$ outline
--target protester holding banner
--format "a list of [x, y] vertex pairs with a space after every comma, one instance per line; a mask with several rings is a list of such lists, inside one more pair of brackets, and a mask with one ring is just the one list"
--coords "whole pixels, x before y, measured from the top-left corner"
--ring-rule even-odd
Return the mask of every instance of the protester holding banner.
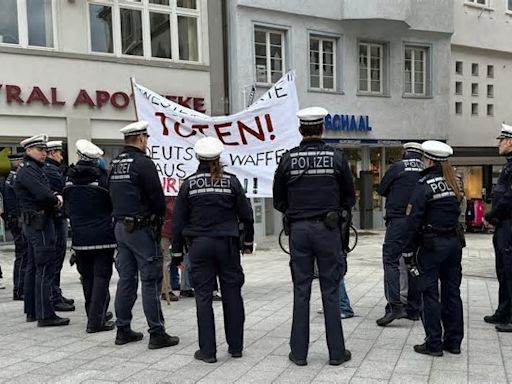
[[172, 249], [174, 253], [173, 262], [178, 265], [183, 262], [183, 251], [187, 242], [191, 282], [195, 291], [200, 349], [195, 352], [194, 357], [208, 363], [216, 363], [216, 347], [214, 315], [212, 305], [214, 284], [217, 274], [220, 281], [226, 338], [229, 353], [235, 358], [242, 358], [243, 342], [243, 328], [245, 317], [241, 289], [244, 282], [244, 276], [240, 261], [240, 252], [252, 253], [253, 237], [247, 236], [240, 251], [239, 231], [239, 222], [243, 223], [249, 234], [253, 232], [253, 220], [252, 210], [239, 181], [235, 175], [223, 171], [219, 158], [224, 148], [220, 140], [212, 137], [206, 137], [197, 141], [194, 147], [195, 154], [200, 162], [196, 173], [187, 178], [180, 189], [174, 209]]
[[342, 211], [351, 209], [355, 201], [354, 187], [351, 172], [342, 152], [326, 145], [321, 139], [323, 132], [326, 110], [317, 106], [299, 111], [300, 129], [303, 139], [299, 146], [284, 154], [275, 173], [273, 189], [274, 199], [274, 207], [285, 214], [285, 231], [289, 231], [290, 251], [291, 258], [290, 265], [294, 289], [294, 306], [289, 359], [298, 366], [307, 365], [309, 338], [310, 299], [314, 265], [315, 260], [318, 266], [325, 320], [327, 341], [331, 365], [339, 365], [351, 359], [351, 353], [345, 347], [340, 315], [340, 298], [339, 285], [346, 269], [346, 259], [343, 251], [340, 231]]

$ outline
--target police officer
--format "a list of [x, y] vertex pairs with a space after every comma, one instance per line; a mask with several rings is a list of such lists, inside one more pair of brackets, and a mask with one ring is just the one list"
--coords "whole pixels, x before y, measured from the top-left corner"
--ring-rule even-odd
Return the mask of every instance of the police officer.
[[[68, 224], [63, 212], [63, 208], [59, 208], [54, 211], [53, 216], [53, 221], [55, 229], [55, 234], [56, 242], [55, 246], [56, 252], [54, 260], [54, 282], [52, 292], [52, 302], [56, 311], [75, 311], [74, 300], [65, 298], [60, 287], [60, 276], [66, 252]], [[43, 170], [49, 181], [52, 192], [62, 195], [65, 183], [65, 178], [63, 170], [63, 162], [64, 158], [63, 153], [62, 141], [49, 141], [47, 144], [47, 156]]]
[[5, 182], [3, 194], [4, 200], [4, 210], [3, 217], [7, 227], [11, 232], [15, 245], [15, 258], [13, 274], [13, 300], [18, 301], [23, 301], [24, 279], [28, 246], [27, 241], [23, 233], [21, 222], [19, 219], [20, 214], [19, 207], [14, 188], [15, 175], [20, 166], [23, 157], [23, 153], [9, 155], [11, 170]]
[[242, 253], [252, 253], [254, 231], [252, 210], [239, 181], [235, 175], [223, 171], [219, 159], [224, 145], [216, 138], [206, 137], [197, 141], [194, 148], [197, 157], [200, 162], [196, 173], [187, 178], [180, 189], [174, 208], [172, 249], [174, 254], [173, 261], [176, 265], [183, 261], [183, 251], [186, 241], [188, 245], [190, 268], [190, 279], [195, 292], [200, 350], [195, 351], [194, 358], [209, 363], [216, 362], [215, 322], [212, 305], [213, 293], [217, 275], [219, 276], [223, 307], [226, 338], [229, 353], [235, 358], [242, 358], [243, 341], [244, 307], [240, 289], [245, 281], [240, 261], [239, 222], [243, 223], [245, 234], [244, 242], [241, 248]]
[[[436, 141], [427, 141], [422, 144], [426, 169], [420, 172], [421, 178], [415, 187], [406, 211], [408, 236], [403, 255], [406, 263], [414, 271], [419, 271], [420, 279], [419, 285], [422, 299], [422, 318], [426, 336], [424, 344], [414, 346], [414, 350], [418, 353], [441, 357], [444, 350], [454, 354], [460, 354], [460, 347], [464, 334], [462, 301], [460, 295], [460, 287], [462, 276], [461, 260], [462, 254], [462, 234], [459, 230], [459, 204], [460, 194], [453, 169], [447, 161], [448, 157], [453, 154], [452, 148], [446, 144]], [[439, 280], [441, 288], [441, 298], [439, 298]]]
[[91, 142], [82, 139], [76, 142], [77, 153], [80, 160], [69, 168], [67, 174], [67, 181], [64, 191], [64, 198], [66, 210], [71, 222], [72, 232], [72, 247], [75, 252], [77, 268], [82, 278], [82, 283], [85, 300], [85, 307], [88, 319], [86, 332], [91, 333], [113, 330], [115, 326], [114, 322], [110, 320], [112, 313], [107, 311], [110, 299], [109, 286], [112, 273], [115, 247], [117, 247], [112, 220], [112, 204], [108, 190], [107, 171], [98, 167], [98, 158], [103, 155], [103, 151]]
[[318, 265], [328, 346], [331, 365], [339, 365], [351, 359], [351, 354], [345, 347], [340, 315], [340, 306], [339, 283], [346, 269], [346, 258], [343, 252], [340, 231], [340, 218], [342, 210], [350, 210], [355, 201], [352, 174], [342, 152], [325, 144], [322, 140], [324, 116], [328, 113], [325, 109], [317, 107], [302, 109], [297, 114], [300, 121], [300, 132], [304, 138], [299, 145], [283, 155], [275, 174], [273, 189], [274, 207], [284, 213], [289, 223], [290, 262], [294, 291], [293, 321], [291, 334], [289, 359], [297, 365], [306, 365], [309, 341], [309, 304], [315, 259]]
[[130, 326], [132, 318], [132, 309], [137, 296], [138, 277], [139, 271], [142, 284], [142, 298], [144, 311], [149, 327], [150, 339], [148, 349], [168, 347], [179, 344], [179, 337], [168, 335], [165, 331], [164, 320], [159, 298], [161, 293], [163, 260], [159, 237], [161, 224], [165, 213], [165, 203], [164, 196], [155, 165], [145, 153], [149, 136], [147, 132], [148, 122], [133, 122], [120, 130], [124, 135], [125, 147], [118, 157], [113, 160], [109, 180], [109, 186], [113, 207], [113, 214], [115, 221], [115, 235], [118, 245], [116, 264], [119, 276], [115, 301], [117, 333], [115, 344], [120, 345], [143, 339], [143, 333], [133, 331]]
[[40, 327], [47, 326], [59, 326], [69, 324], [69, 318], [61, 318], [55, 314], [51, 299], [54, 272], [53, 274], [55, 251], [55, 234], [53, 220], [53, 213], [56, 208], [61, 208], [63, 201], [62, 196], [52, 191], [48, 180], [43, 171], [46, 154], [47, 135], [38, 135], [24, 140], [20, 143], [25, 149], [25, 156], [16, 175], [14, 187], [19, 206], [23, 232], [28, 241], [29, 247], [25, 277], [24, 292], [25, 313], [29, 322], [37, 320]]
[[416, 278], [409, 274], [408, 281], [408, 287], [407, 308], [402, 305], [400, 294], [400, 260], [404, 243], [405, 226], [407, 221], [406, 214], [406, 208], [415, 185], [420, 177], [418, 173], [424, 169], [424, 165], [421, 160], [422, 156], [421, 144], [410, 142], [403, 145], [405, 151], [402, 159], [394, 163], [385, 174], [377, 190], [380, 195], [386, 197], [386, 213], [385, 217], [386, 231], [383, 247], [384, 285], [384, 291], [387, 302], [384, 316], [376, 321], [379, 326], [385, 326], [398, 319], [407, 317], [412, 320], [419, 320], [420, 300]]
[[496, 185], [492, 191], [492, 210], [485, 215], [484, 225], [489, 228], [495, 227], [493, 238], [493, 242], [495, 253], [496, 272], [499, 285], [499, 302], [495, 313], [484, 317], [484, 321], [492, 324], [496, 324], [496, 330], [502, 332], [512, 332], [511, 316], [512, 306], [512, 203], [511, 193], [512, 183], [512, 126], [503, 123], [500, 134], [497, 138], [499, 140], [498, 147], [500, 156], [506, 156], [507, 162], [503, 168]]

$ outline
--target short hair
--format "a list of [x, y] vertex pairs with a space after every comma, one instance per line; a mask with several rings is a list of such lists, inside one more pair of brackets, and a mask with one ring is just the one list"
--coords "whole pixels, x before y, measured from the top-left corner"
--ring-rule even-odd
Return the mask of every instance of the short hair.
[[312, 125], [300, 125], [300, 132], [304, 137], [313, 136], [321, 136], [323, 132], [323, 122], [318, 124]]
[[140, 135], [129, 135], [131, 136], [126, 136], [124, 139], [125, 144], [136, 144], [137, 142], [137, 140]]

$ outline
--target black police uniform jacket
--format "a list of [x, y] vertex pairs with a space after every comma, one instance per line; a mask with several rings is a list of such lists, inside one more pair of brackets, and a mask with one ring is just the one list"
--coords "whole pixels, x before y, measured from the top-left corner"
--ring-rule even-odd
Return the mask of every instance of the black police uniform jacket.
[[92, 250], [116, 247], [112, 215], [112, 205], [108, 189], [107, 178], [107, 172], [91, 161], [80, 160], [68, 169], [66, 185], [64, 189], [64, 197], [65, 209], [71, 223], [72, 231], [72, 247], [76, 250]]
[[422, 234], [427, 233], [439, 234], [444, 233], [454, 233], [458, 227], [459, 223], [458, 221], [460, 213], [459, 202], [455, 193], [444, 178], [440, 163], [436, 164], [420, 172], [421, 177], [414, 189], [407, 210], [408, 221], [407, 222], [407, 240], [403, 252], [404, 256], [412, 256], [419, 246], [422, 239]]
[[331, 211], [350, 210], [355, 202], [355, 196], [352, 175], [342, 151], [329, 146], [319, 139], [305, 139], [296, 147], [285, 153], [281, 159], [274, 176], [273, 189], [274, 207], [279, 211], [285, 213], [289, 219], [295, 220], [320, 217]]
[[14, 184], [14, 188], [17, 199], [20, 212], [38, 212], [45, 211], [47, 214], [53, 212], [58, 203], [57, 195], [52, 190], [48, 179], [43, 171], [44, 163], [40, 163], [29, 156], [25, 155], [21, 164], [17, 172]]
[[208, 162], [200, 162], [197, 172], [185, 179], [180, 189], [175, 203], [172, 222], [172, 248], [175, 255], [181, 255], [185, 244], [185, 238], [202, 236], [215, 237], [239, 237], [239, 223], [243, 223], [245, 234], [245, 248], [252, 250], [254, 231], [254, 221], [251, 207], [240, 183], [236, 176], [225, 171], [219, 180], [212, 179]]
[[406, 213], [406, 209], [412, 193], [416, 184], [420, 178], [420, 172], [425, 168], [421, 158], [422, 154], [411, 152], [406, 152], [403, 159], [395, 162], [391, 166], [385, 174], [377, 190], [380, 195], [386, 197], [386, 219], [401, 217], [405, 217]]
[[141, 150], [133, 146], [125, 146], [122, 152], [111, 162], [111, 169], [109, 177], [109, 188], [113, 206], [113, 215], [115, 219], [119, 220], [125, 217], [156, 218], [163, 219], [165, 215], [165, 200], [163, 191], [156, 168], [152, 160]]
[[10, 227], [12, 223], [14, 223], [19, 216], [19, 208], [14, 188], [14, 184], [16, 175], [16, 171], [11, 170], [4, 184], [3, 196], [4, 202], [4, 211], [2, 215], [5, 221], [7, 226]]
[[492, 210], [485, 214], [485, 218], [490, 224], [497, 225], [501, 221], [511, 219], [512, 217], [512, 157], [507, 157], [507, 162], [503, 168], [495, 186], [492, 191]]
[[[62, 194], [65, 186], [64, 168], [62, 164], [50, 158], [47, 158], [44, 165], [43, 170], [50, 184], [50, 187], [54, 193]], [[63, 217], [64, 208], [62, 208], [54, 212], [57, 217]]]

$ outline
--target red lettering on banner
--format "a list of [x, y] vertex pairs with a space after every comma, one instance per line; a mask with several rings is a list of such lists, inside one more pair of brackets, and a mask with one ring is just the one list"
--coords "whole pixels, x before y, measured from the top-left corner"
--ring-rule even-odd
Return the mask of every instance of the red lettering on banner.
[[162, 133], [163, 136], [167, 136], [169, 135], [169, 131], [167, 126], [166, 123], [166, 116], [164, 113], [160, 112], [155, 112], [155, 116], [156, 116], [159, 118], [163, 128]]
[[6, 85], [6, 100], [9, 104], [15, 101], [20, 104], [23, 104], [24, 102], [21, 98], [20, 96], [21, 92], [21, 88], [15, 85]]
[[51, 104], [54, 105], [64, 105], [67, 103], [64, 101], [59, 101], [58, 99], [57, 92], [57, 88], [53, 87], [51, 89]]
[[206, 110], [204, 106], [204, 98], [194, 98], [193, 101], [193, 109], [199, 112], [204, 113], [206, 112]]
[[[111, 103], [114, 107], [118, 109], [122, 109], [127, 107], [130, 101], [130, 98], [126, 93], [122, 92], [115, 92], [111, 97]], [[119, 97], [121, 97], [122, 101], [120, 104], [118, 101]]]
[[180, 131], [180, 129], [181, 125], [185, 123], [184, 118], [183, 120], [182, 118], [181, 123], [177, 121], [174, 124], [174, 131], [180, 136], [184, 138], [190, 137], [196, 134], [197, 133], [193, 130], [191, 130], [191, 133], [187, 135], [182, 134]]
[[221, 128], [231, 127], [233, 123], [229, 122], [225, 122], [227, 123], [215, 124], [214, 123], [214, 128], [219, 139], [223, 144], [228, 145], [239, 145], [239, 143], [237, 142], [227, 142], [224, 140], [224, 136], [232, 136], [231, 132], [221, 132]]
[[167, 192], [178, 192], [179, 189], [177, 180], [175, 178], [169, 177], [166, 177], [162, 178], [162, 186], [164, 191]]
[[35, 86], [34, 86], [31, 93], [30, 93], [29, 97], [26, 102], [28, 104], [32, 103], [34, 101], [40, 101], [43, 105], [47, 105], [51, 103], [49, 101], [39, 87]]
[[110, 99], [110, 95], [109, 92], [101, 90], [97, 90], [96, 93], [96, 104], [98, 108], [102, 108], [102, 106], [108, 103]]
[[204, 132], [204, 130], [209, 128], [208, 124], [192, 124], [191, 127], [193, 129], [198, 130], [201, 134], [206, 135]]
[[192, 99], [191, 97], [187, 97], [179, 96], [177, 102], [180, 105], [184, 106], [188, 108], [191, 108], [189, 104], [189, 103]]
[[237, 123], [242, 142], [243, 144], [247, 144], [248, 143], [244, 131], [248, 132], [249, 133], [253, 136], [257, 138], [261, 141], [265, 141], [265, 135], [262, 127], [261, 124], [259, 116], [255, 116], [255, 120], [258, 127], [258, 131], [254, 130], [240, 121], [237, 121]]
[[72, 105], [76, 106], [82, 104], [86, 104], [90, 107], [95, 107], [94, 101], [91, 98], [88, 94], [86, 90], [82, 89], [81, 89], [75, 100], [74, 104]]
[[265, 114], [265, 120], [267, 124], [267, 129], [269, 133], [271, 133], [269, 137], [270, 137], [270, 140], [274, 140], [276, 137], [273, 133], [272, 135], [273, 129], [273, 127], [271, 119], [270, 114]]

